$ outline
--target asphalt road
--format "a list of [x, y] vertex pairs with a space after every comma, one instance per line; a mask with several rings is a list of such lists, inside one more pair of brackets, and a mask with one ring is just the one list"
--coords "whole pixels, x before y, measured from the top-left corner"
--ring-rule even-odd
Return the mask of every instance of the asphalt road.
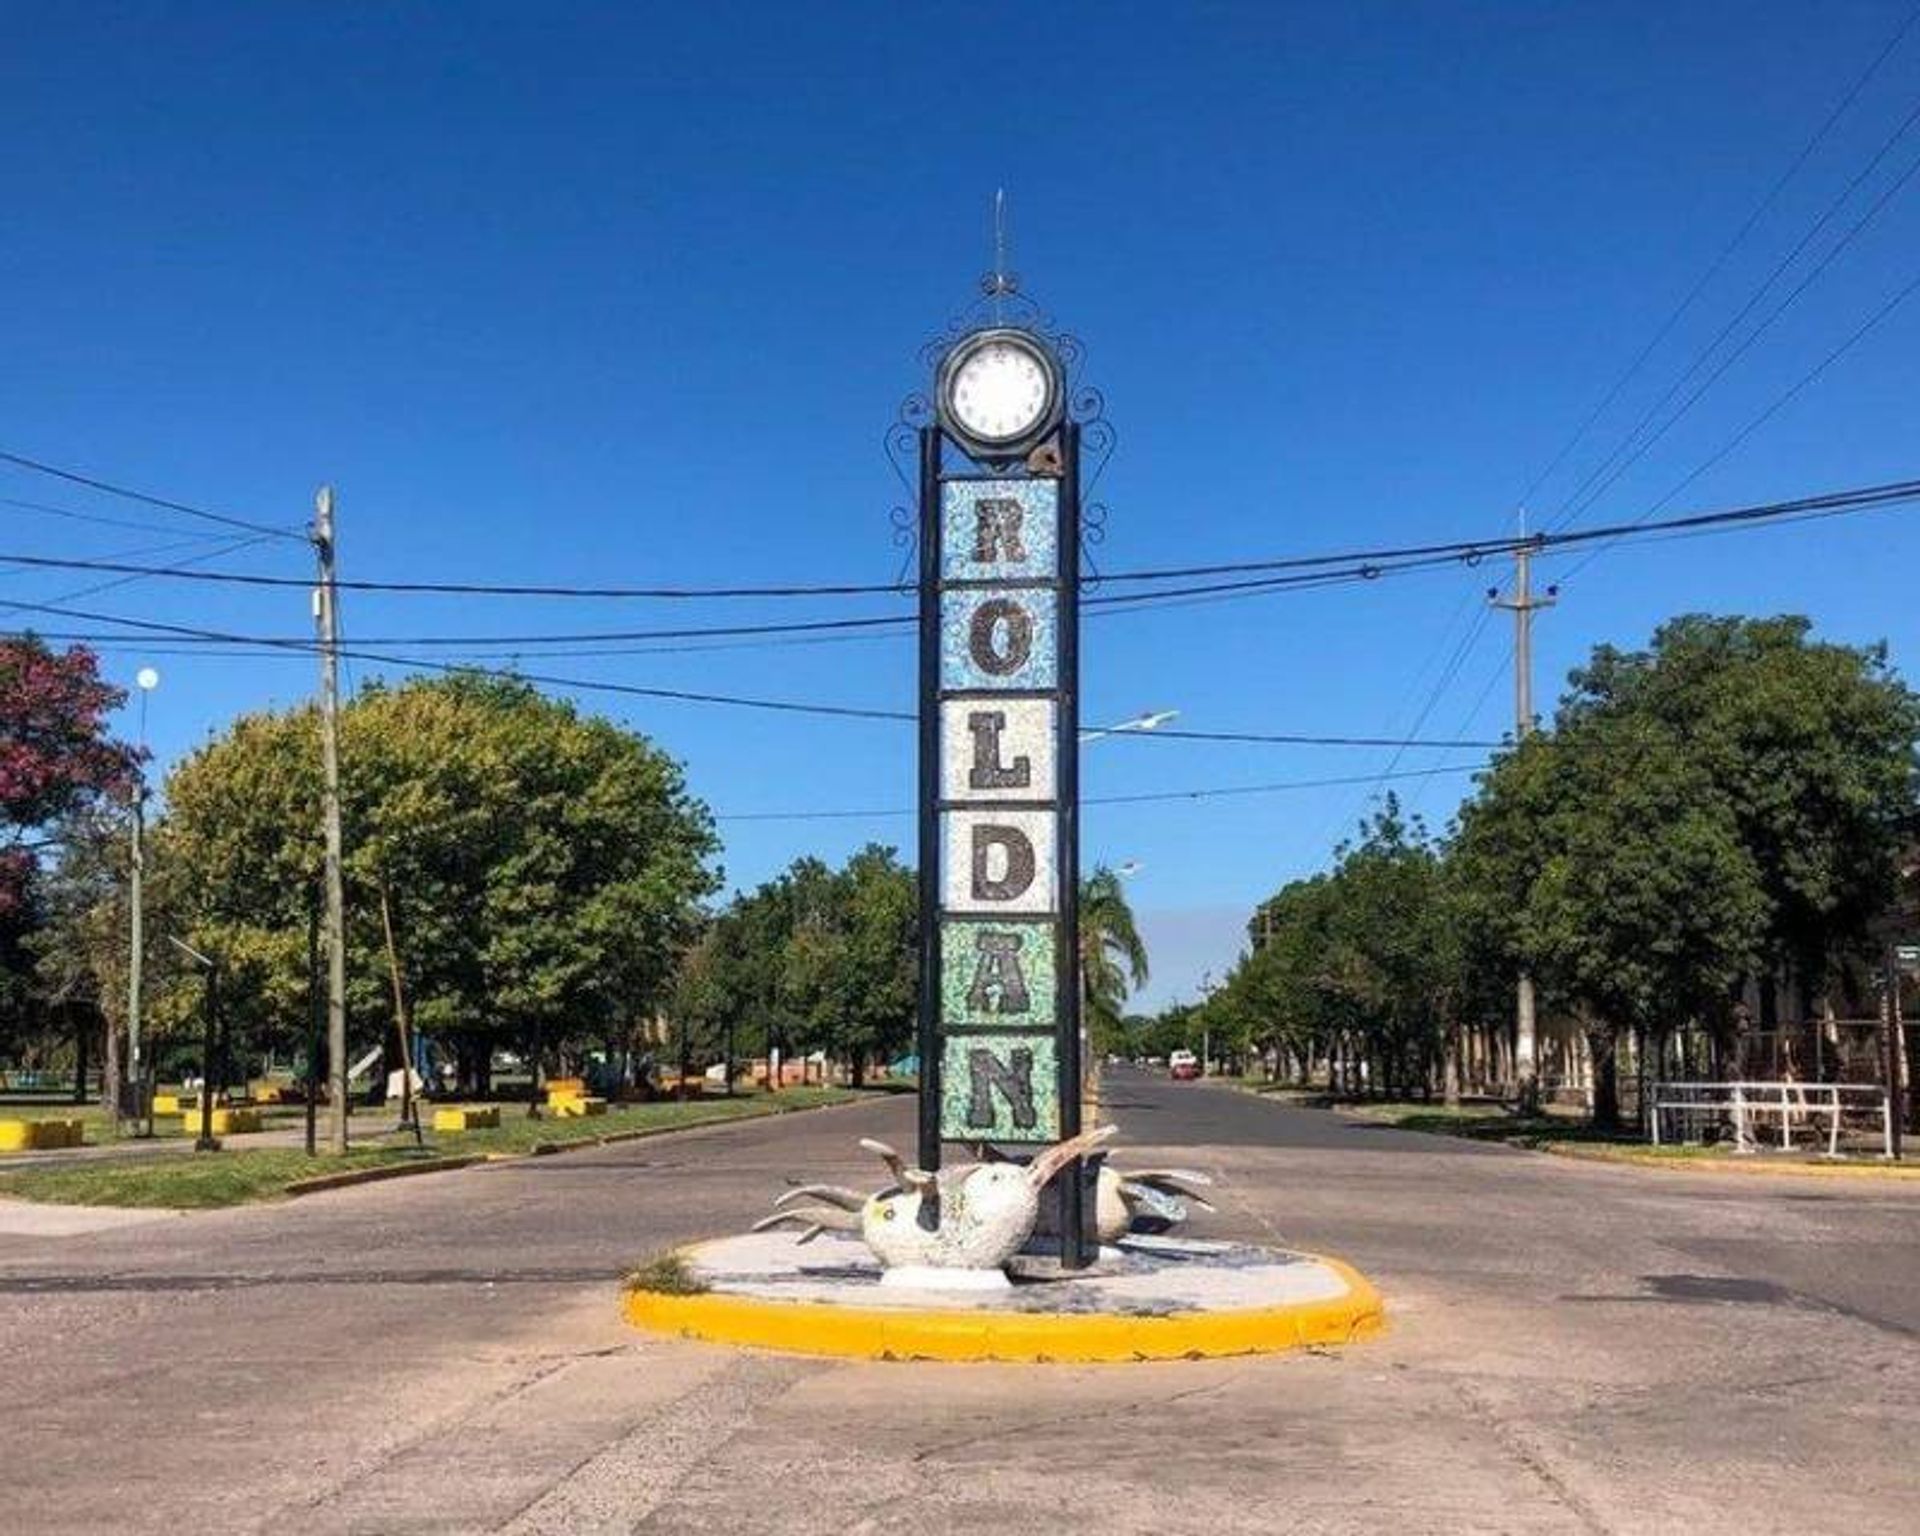
[[1125, 1160], [1195, 1164], [1221, 1178], [1220, 1212], [1200, 1229], [1332, 1251], [1360, 1265], [1388, 1295], [1391, 1332], [1350, 1350], [1264, 1359], [1094, 1368], [860, 1365], [738, 1353], [632, 1335], [617, 1322], [616, 1277], [628, 1264], [675, 1242], [743, 1227], [792, 1173], [875, 1180], [855, 1137], [910, 1139], [910, 1103], [879, 1102], [71, 1237], [0, 1237], [0, 1531], [779, 1533], [1267, 1532], [1912, 1532], [1920, 1528], [1920, 1188], [1911, 1185], [1685, 1174], [1589, 1165], [1385, 1130], [1216, 1088], [1117, 1073], [1106, 1094]]

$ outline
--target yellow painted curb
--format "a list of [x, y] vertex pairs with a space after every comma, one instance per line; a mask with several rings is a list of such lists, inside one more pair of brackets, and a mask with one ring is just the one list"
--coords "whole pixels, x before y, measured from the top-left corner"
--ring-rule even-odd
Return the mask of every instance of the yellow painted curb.
[[28, 1120], [11, 1118], [0, 1120], [0, 1152], [56, 1149], [78, 1147], [84, 1144], [84, 1121], [78, 1118]]
[[1339, 1260], [1309, 1255], [1339, 1274], [1349, 1288], [1345, 1297], [1276, 1307], [1157, 1317], [1116, 1314], [1057, 1314], [860, 1308], [713, 1293], [675, 1294], [635, 1289], [626, 1293], [625, 1319], [635, 1327], [679, 1337], [804, 1354], [863, 1359], [1083, 1363], [1223, 1357], [1346, 1343], [1378, 1333], [1384, 1326], [1384, 1307], [1378, 1292], [1358, 1272]]
[[1879, 1162], [1809, 1162], [1762, 1156], [1690, 1157], [1664, 1156], [1634, 1148], [1605, 1149], [1571, 1144], [1546, 1144], [1538, 1149], [1569, 1160], [1690, 1173], [1737, 1175], [1765, 1174], [1906, 1182], [1920, 1178], [1920, 1166]]
[[288, 1197], [297, 1197], [412, 1176], [458, 1170], [489, 1160], [482, 1154], [430, 1158], [415, 1162], [380, 1164], [316, 1176], [290, 1183], [283, 1190]]
[[476, 1106], [437, 1107], [432, 1115], [432, 1129], [437, 1133], [454, 1133], [485, 1129], [497, 1129], [501, 1123], [498, 1105]]

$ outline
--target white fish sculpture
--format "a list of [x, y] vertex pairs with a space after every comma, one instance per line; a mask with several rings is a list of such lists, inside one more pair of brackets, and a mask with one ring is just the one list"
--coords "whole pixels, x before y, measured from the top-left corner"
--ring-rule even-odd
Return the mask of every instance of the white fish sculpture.
[[754, 1225], [756, 1231], [784, 1224], [802, 1226], [798, 1242], [810, 1242], [825, 1230], [858, 1234], [889, 1274], [928, 1279], [938, 1272], [986, 1277], [988, 1283], [1004, 1283], [1003, 1265], [1031, 1239], [1038, 1217], [1040, 1192], [1061, 1168], [1115, 1134], [1117, 1127], [1108, 1124], [1047, 1148], [1029, 1163], [991, 1162], [958, 1165], [935, 1173], [907, 1166], [893, 1147], [865, 1138], [860, 1145], [880, 1157], [896, 1181], [893, 1186], [868, 1197], [840, 1186], [809, 1184], [787, 1191], [776, 1200], [777, 1212]]
[[1101, 1244], [1113, 1244], [1133, 1229], [1159, 1231], [1187, 1220], [1190, 1205], [1210, 1213], [1215, 1207], [1197, 1191], [1211, 1186], [1212, 1180], [1201, 1172], [1178, 1169], [1116, 1169], [1110, 1163], [1099, 1168], [1095, 1212], [1096, 1231]]

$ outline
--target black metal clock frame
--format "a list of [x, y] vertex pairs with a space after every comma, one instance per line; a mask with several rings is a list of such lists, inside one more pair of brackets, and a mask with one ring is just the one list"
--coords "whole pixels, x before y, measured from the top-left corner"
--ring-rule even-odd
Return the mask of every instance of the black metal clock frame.
[[[1038, 332], [1019, 326], [991, 326], [970, 331], [946, 351], [939, 364], [934, 395], [937, 418], [946, 435], [973, 461], [998, 469], [1017, 463], [1055, 432], [1066, 412], [1065, 368], [1051, 345]], [[1037, 422], [1006, 438], [990, 438], [971, 432], [959, 419], [953, 404], [953, 388], [960, 369], [975, 355], [995, 345], [1010, 345], [1035, 356], [1047, 381], [1048, 396]]]

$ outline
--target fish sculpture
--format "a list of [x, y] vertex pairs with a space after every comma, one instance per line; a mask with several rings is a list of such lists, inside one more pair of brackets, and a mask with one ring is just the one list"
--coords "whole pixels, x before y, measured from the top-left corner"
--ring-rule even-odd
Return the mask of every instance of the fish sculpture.
[[807, 1243], [828, 1230], [858, 1235], [890, 1274], [938, 1271], [993, 1276], [1031, 1239], [1040, 1214], [1040, 1193], [1059, 1170], [1111, 1137], [1118, 1128], [1108, 1124], [1046, 1148], [1029, 1163], [983, 1162], [957, 1165], [935, 1173], [908, 1166], [892, 1146], [866, 1138], [859, 1145], [879, 1157], [895, 1181], [892, 1186], [869, 1196], [835, 1185], [806, 1184], [778, 1196], [775, 1213], [755, 1224], [756, 1232], [785, 1224], [801, 1227], [798, 1242]]
[[1175, 1168], [1134, 1170], [1115, 1168], [1109, 1164], [1099, 1169], [1095, 1205], [1095, 1226], [1100, 1243], [1113, 1244], [1132, 1231], [1158, 1232], [1187, 1221], [1190, 1206], [1210, 1212], [1215, 1208], [1197, 1190], [1211, 1186], [1212, 1180], [1203, 1173]]

